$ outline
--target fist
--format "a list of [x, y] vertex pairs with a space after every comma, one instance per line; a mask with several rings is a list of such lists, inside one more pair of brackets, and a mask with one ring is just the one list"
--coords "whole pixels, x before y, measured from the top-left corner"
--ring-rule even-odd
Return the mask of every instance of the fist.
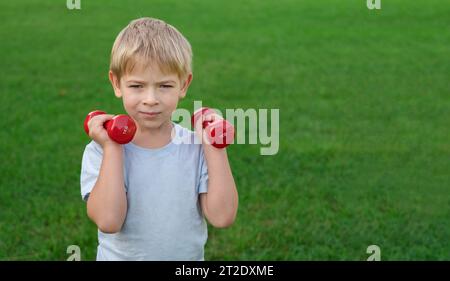
[[201, 137], [202, 143], [213, 146], [217, 148], [223, 148], [227, 146], [233, 142], [234, 138], [234, 128], [228, 121], [217, 114], [212, 110], [208, 108], [201, 108], [193, 114], [191, 121], [195, 129], [197, 136]]

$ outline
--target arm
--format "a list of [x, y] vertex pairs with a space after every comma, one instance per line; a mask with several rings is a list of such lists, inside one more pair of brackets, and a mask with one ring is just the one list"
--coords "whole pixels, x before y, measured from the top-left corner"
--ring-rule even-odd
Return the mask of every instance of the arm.
[[102, 123], [112, 117], [104, 116], [96, 116], [90, 122], [90, 131], [94, 140], [101, 144], [103, 149], [103, 158], [99, 174], [96, 183], [89, 196], [87, 203], [87, 212], [88, 216], [98, 227], [103, 233], [114, 233], [120, 231], [126, 216], [127, 208], [127, 200], [124, 186], [123, 169], [123, 153], [122, 146], [111, 141], [104, 130]]
[[200, 203], [204, 214], [208, 221], [214, 226], [220, 228], [231, 226], [233, 224], [236, 217], [238, 206], [238, 195], [236, 187], [228, 161], [226, 149], [217, 149], [210, 145], [204, 145], [204, 150], [208, 168], [208, 192], [200, 194]]
[[[203, 213], [209, 222], [214, 226], [220, 228], [228, 227], [234, 223], [236, 217], [238, 206], [238, 194], [232, 173], [229, 163], [226, 149], [218, 149], [214, 147], [206, 141], [203, 141], [203, 145], [204, 153], [208, 169], [208, 192], [200, 194], [200, 202]], [[214, 114], [204, 116], [204, 120], [213, 120], [221, 117]], [[200, 128], [200, 124], [197, 124], [197, 134], [203, 134]]]

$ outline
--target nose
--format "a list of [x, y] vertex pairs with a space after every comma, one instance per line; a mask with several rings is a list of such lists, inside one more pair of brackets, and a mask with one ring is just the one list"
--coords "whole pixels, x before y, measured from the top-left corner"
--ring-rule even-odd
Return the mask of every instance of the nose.
[[151, 106], [159, 104], [159, 102], [156, 95], [155, 91], [153, 89], [149, 89], [145, 94], [145, 96], [142, 102], [143, 102], [144, 105], [148, 105]]

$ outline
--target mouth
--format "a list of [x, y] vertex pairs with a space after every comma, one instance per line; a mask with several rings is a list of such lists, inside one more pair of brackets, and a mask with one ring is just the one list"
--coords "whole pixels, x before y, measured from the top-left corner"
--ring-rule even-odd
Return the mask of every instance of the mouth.
[[140, 114], [146, 117], [153, 117], [157, 116], [162, 112], [147, 112], [139, 111]]

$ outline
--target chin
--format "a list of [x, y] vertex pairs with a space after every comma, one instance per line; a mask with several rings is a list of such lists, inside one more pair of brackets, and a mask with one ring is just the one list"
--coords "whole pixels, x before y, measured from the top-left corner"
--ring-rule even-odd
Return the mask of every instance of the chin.
[[166, 123], [166, 121], [156, 120], [140, 120], [142, 121], [138, 122], [139, 126], [145, 130], [146, 129], [157, 129], [161, 127], [162, 125]]

